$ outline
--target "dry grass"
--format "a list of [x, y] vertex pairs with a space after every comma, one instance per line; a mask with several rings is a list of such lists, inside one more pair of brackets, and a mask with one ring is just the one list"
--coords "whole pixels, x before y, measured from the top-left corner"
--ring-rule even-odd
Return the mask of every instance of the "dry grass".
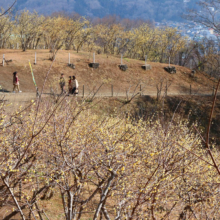
[[[64, 73], [67, 81], [68, 76], [75, 75], [79, 82], [81, 92], [83, 84], [87, 93], [96, 88], [103, 83], [106, 83], [99, 92], [109, 96], [111, 93], [111, 85], [114, 85], [114, 93], [122, 95], [128, 90], [133, 91], [134, 87], [139, 83], [143, 83], [144, 92], [151, 95], [156, 95], [156, 84], [158, 84], [162, 78], [168, 80], [171, 84], [169, 91], [171, 93], [176, 93], [189, 91], [190, 83], [195, 91], [202, 91], [205, 93], [210, 93], [214, 84], [214, 81], [203, 74], [199, 73], [196, 74], [198, 80], [194, 80], [189, 76], [191, 71], [184, 67], [176, 66], [177, 70], [177, 73], [172, 75], [168, 73], [162, 68], [168, 65], [167, 64], [153, 63], [149, 62], [152, 66], [152, 70], [148, 71], [141, 70], [141, 66], [145, 63], [143, 61], [130, 59], [125, 58], [123, 62], [128, 65], [128, 70], [125, 72], [119, 70], [118, 66], [120, 63], [120, 57], [116, 57], [103, 55], [96, 55], [96, 61], [100, 63], [100, 69], [92, 69], [87, 66], [92, 60], [92, 53], [82, 52], [77, 54], [75, 51], [59, 51], [57, 57], [50, 74], [46, 88], [46, 91], [49, 91], [49, 86], [52, 82], [54, 84], [54, 79], [59, 79], [60, 73]], [[7, 60], [11, 59], [14, 61], [4, 67], [0, 66], [0, 72], [1, 84], [3, 88], [9, 91], [12, 91], [12, 73], [16, 70], [19, 74], [21, 89], [24, 92], [35, 92], [35, 88], [32, 79], [28, 62], [30, 60], [32, 64], [34, 63], [35, 50], [28, 50], [26, 53], [19, 50], [0, 50], [0, 58], [4, 53]], [[37, 65], [33, 65], [34, 74], [39, 88], [41, 88], [44, 80], [45, 75], [49, 69], [51, 62], [49, 59], [50, 54], [48, 50], [37, 50]], [[75, 71], [67, 66], [69, 52], [71, 53], [71, 62], [76, 65]], [[58, 85], [57, 80], [55, 84]]]

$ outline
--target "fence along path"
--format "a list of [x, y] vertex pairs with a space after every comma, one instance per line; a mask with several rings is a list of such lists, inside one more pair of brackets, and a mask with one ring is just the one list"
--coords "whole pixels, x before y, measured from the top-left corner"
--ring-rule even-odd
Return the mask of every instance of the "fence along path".
[[172, 86], [166, 85], [167, 84], [161, 86], [155, 85], [149, 85], [139, 84], [141, 85], [131, 86], [123, 89], [114, 87], [114, 85], [107, 85], [92, 87], [94, 88], [84, 85], [80, 86], [79, 88], [79, 92], [78, 96], [83, 96], [83, 97], [96, 94], [97, 97], [119, 97], [117, 96], [124, 97], [134, 95], [138, 93], [141, 95], [146, 96], [157, 96], [158, 94], [162, 96], [166, 95], [167, 96], [189, 95], [196, 95], [207, 96], [214, 95], [215, 87], [207, 87], [195, 88], [191, 85], [186, 86], [170, 85]]
[[[78, 97], [94, 97], [92, 96], [99, 97], [124, 97], [141, 96], [139, 95], [146, 96], [160, 97], [167, 96], [182, 96], [187, 95], [187, 96], [191, 95], [202, 96], [212, 96], [214, 93], [214, 88], [208, 88], [194, 89], [193, 86], [183, 87], [178, 86], [174, 85], [166, 89], [166, 86], [163, 86], [163, 89], [159, 88], [154, 85], [140, 85], [132, 86], [126, 89], [115, 88], [113, 85], [103, 85], [97, 86], [92, 88], [88, 86], [83, 85], [79, 87], [79, 92]], [[36, 93], [32, 92], [15, 93], [5, 92], [0, 92], [0, 100], [4, 100], [11, 103], [18, 103], [20, 104], [25, 103], [36, 98]], [[42, 97], [48, 97], [52, 95], [56, 95], [56, 96], [60, 95], [60, 90], [53, 93], [43, 93]]]

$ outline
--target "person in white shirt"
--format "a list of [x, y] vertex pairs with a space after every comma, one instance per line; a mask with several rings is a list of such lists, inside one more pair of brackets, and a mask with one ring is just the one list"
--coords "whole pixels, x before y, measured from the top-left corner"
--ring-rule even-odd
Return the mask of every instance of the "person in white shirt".
[[75, 76], [72, 76], [71, 85], [72, 83], [72, 94], [74, 95], [78, 94], [78, 88], [79, 84], [78, 86], [78, 81], [77, 81]]

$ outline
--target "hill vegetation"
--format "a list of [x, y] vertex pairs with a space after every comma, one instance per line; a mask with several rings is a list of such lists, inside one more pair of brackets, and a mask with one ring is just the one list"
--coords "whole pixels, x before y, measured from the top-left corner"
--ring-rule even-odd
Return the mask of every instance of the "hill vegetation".
[[[211, 145], [212, 150], [208, 153], [203, 141], [198, 132], [202, 132], [196, 122], [190, 127], [187, 121], [173, 116], [171, 121], [165, 123], [162, 118], [158, 120], [153, 117], [135, 119], [127, 112], [126, 117], [122, 115], [121, 108], [115, 110], [111, 114], [95, 115], [92, 109], [98, 101], [101, 106], [100, 100], [95, 100], [92, 104], [83, 100], [61, 96], [55, 103], [53, 98], [39, 99], [31, 102], [25, 107], [11, 114], [5, 111], [8, 106], [1, 105], [1, 146], [0, 160], [1, 180], [0, 215], [3, 220], [15, 218], [28, 219], [32, 218], [41, 219], [97, 219], [104, 216], [108, 219], [115, 219], [119, 218], [130, 219], [144, 218], [149, 219], [162, 219], [168, 217], [172, 219], [195, 219], [195, 216], [200, 219], [216, 217], [220, 216], [218, 189], [219, 176], [218, 168], [213, 164], [213, 160], [218, 162], [219, 152], [215, 145]], [[195, 133], [195, 128], [199, 130]]]
[[1, 17], [0, 29], [1, 33], [0, 44], [0, 48], [5, 49], [21, 49], [25, 51], [28, 49], [49, 49], [51, 53], [50, 58], [52, 61], [56, 54], [60, 49], [90, 52], [96, 52], [97, 54], [116, 55], [122, 55], [128, 58], [144, 60], [146, 55], [149, 61], [165, 63], [168, 63], [170, 58], [170, 63], [189, 67], [192, 69], [201, 70], [206, 72], [213, 76], [217, 76], [219, 67], [218, 42], [208, 39], [198, 42], [190, 41], [175, 29], [166, 27], [164, 28], [154, 28], [149, 22], [139, 21], [132, 21], [128, 19], [118, 20], [116, 16], [111, 16], [101, 19], [97, 19], [95, 23], [82, 17], [76, 15], [72, 16], [68, 16], [62, 13], [55, 14], [49, 17], [39, 16], [36, 12], [32, 13], [28, 11], [22, 11], [14, 16], [11, 14]]
[[116, 55], [123, 53], [126, 56], [133, 58], [139, 58], [143, 59], [147, 53], [149, 59], [162, 61], [166, 57], [175, 57], [178, 51], [182, 49], [186, 43], [186, 39], [181, 36], [176, 29], [169, 28], [161, 29], [154, 29], [150, 27], [148, 23], [144, 23], [135, 28], [130, 26], [129, 20], [123, 25], [119, 23], [115, 23], [114, 17], [110, 17], [103, 22], [94, 25], [88, 20], [82, 17], [69, 18], [59, 14], [54, 17], [48, 17], [40, 16], [36, 13], [31, 13], [28, 11], [23, 11], [15, 16], [14, 19], [11, 15], [1, 18], [1, 40], [0, 44], [1, 48], [14, 48], [18, 47], [24, 49], [22, 50], [38, 48], [50, 49], [52, 53], [51, 59], [53, 59], [57, 51], [62, 48], [68, 50], [73, 49], [79, 52], [80, 50], [89, 51], [97, 51], [98, 53], [102, 53]]

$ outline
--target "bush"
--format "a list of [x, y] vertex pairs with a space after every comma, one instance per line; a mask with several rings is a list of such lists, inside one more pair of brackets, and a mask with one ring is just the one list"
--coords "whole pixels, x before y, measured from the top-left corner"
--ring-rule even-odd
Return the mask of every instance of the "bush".
[[[129, 118], [121, 118], [117, 116], [106, 116], [101, 118], [89, 111], [90, 103], [77, 103], [75, 99], [60, 97], [56, 104], [50, 99], [34, 101], [24, 110], [20, 110], [12, 115], [6, 114], [2, 104], [1, 109], [0, 173], [1, 177], [0, 186], [0, 213], [6, 208], [7, 212], [2, 219], [10, 219], [20, 215], [23, 220], [31, 216], [43, 216], [45, 211], [42, 204], [41, 199], [50, 199], [53, 207], [53, 196], [59, 195], [59, 202], [63, 207], [58, 211], [62, 211], [66, 219], [80, 219], [88, 216], [97, 219], [101, 215], [108, 219], [164, 219], [168, 216], [172, 219], [195, 219], [213, 218], [219, 216], [218, 186], [219, 178], [208, 157], [199, 136], [193, 133], [189, 127], [187, 121], [174, 120], [164, 129], [158, 121], [134, 121]], [[213, 155], [217, 158], [218, 154], [213, 145]]]

